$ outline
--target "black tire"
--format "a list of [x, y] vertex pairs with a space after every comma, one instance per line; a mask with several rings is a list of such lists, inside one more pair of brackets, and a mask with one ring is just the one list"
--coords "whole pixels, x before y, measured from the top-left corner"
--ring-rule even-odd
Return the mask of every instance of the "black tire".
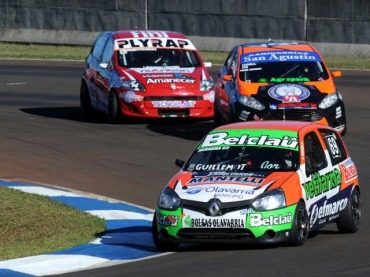
[[158, 232], [156, 219], [156, 215], [155, 213], [152, 222], [152, 235], [153, 241], [157, 249], [163, 252], [172, 252], [176, 251], [179, 245], [179, 243], [163, 240], [161, 239], [159, 234]]
[[354, 188], [352, 192], [346, 207], [341, 213], [339, 217], [336, 222], [338, 230], [341, 232], [348, 233], [356, 233], [359, 228], [361, 216], [361, 207], [360, 194], [358, 189]]
[[108, 104], [108, 115], [107, 115], [109, 123], [116, 123], [120, 121], [121, 117], [121, 113], [117, 95], [116, 94], [114, 91], [110, 91], [109, 95]]
[[215, 98], [214, 109], [214, 122], [216, 127], [223, 125], [222, 116], [221, 116], [219, 111], [220, 109], [218, 101]]
[[297, 204], [297, 205], [293, 221], [293, 227], [292, 225], [291, 235], [289, 243], [294, 246], [298, 246], [303, 245], [306, 241], [308, 237], [309, 229], [309, 217], [305, 206], [302, 201]]
[[83, 81], [81, 81], [80, 94], [80, 104], [82, 111], [85, 115], [90, 115], [93, 113], [93, 109], [91, 103], [90, 97], [86, 83]]

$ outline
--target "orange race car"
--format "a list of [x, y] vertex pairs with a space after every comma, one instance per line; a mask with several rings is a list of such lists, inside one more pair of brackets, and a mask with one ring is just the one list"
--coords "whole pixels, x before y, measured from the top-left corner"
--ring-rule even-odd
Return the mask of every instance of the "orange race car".
[[330, 223], [336, 223], [338, 231], [354, 233], [358, 230], [361, 216], [360, 191], [357, 170], [340, 135], [335, 129], [321, 124], [298, 121], [263, 121], [237, 123], [221, 126], [206, 135], [186, 162], [177, 160], [176, 164], [182, 168], [170, 181], [160, 195], [153, 220], [153, 241], [160, 250], [175, 250], [181, 242], [262, 242], [273, 243], [285, 241], [293, 245], [302, 245], [306, 240], [310, 231], [323, 227]]
[[290, 42], [281, 42], [277, 43], [269, 42], [267, 43], [252, 43], [239, 45], [233, 48], [221, 69], [216, 84], [215, 107], [215, 115], [214, 119], [217, 125], [238, 121], [257, 120], [294, 120], [311, 121], [328, 125], [336, 129], [344, 136], [346, 130], [346, 117], [344, 104], [341, 95], [334, 84], [333, 77], [341, 77], [341, 71], [330, 72], [327, 67], [322, 57], [314, 47], [306, 43]]
[[86, 59], [86, 68], [81, 81], [80, 96], [81, 106], [86, 115], [99, 110], [108, 116], [109, 121], [115, 122], [125, 118], [152, 118], [175, 117], [188, 117], [206, 119], [214, 118], [214, 83], [206, 67], [210, 63], [204, 63], [192, 42], [182, 34], [176, 32], [148, 30], [124, 30], [126, 31], [106, 32], [99, 35], [93, 45], [90, 53]]

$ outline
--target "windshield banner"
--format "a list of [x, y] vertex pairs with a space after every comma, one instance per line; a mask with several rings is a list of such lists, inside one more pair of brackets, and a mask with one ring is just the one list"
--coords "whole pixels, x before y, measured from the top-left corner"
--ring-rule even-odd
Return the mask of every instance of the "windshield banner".
[[264, 62], [286, 62], [284, 61], [291, 62], [289, 61], [296, 62], [302, 62], [306, 61], [311, 62], [321, 62], [321, 58], [318, 54], [314, 52], [300, 51], [270, 51], [266, 52], [257, 52], [245, 54], [241, 55], [241, 64], [255, 63]]

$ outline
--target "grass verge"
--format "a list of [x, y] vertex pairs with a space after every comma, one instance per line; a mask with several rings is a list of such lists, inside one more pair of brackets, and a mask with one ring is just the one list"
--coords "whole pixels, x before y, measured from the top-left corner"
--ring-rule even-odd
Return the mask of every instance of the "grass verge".
[[[28, 44], [10, 43], [0, 42], [0, 58], [30, 59], [45, 59], [68, 60], [84, 60], [90, 51], [90, 46], [71, 46], [55, 45], [33, 44]], [[362, 57], [358, 56], [354, 57], [332, 56], [324, 56], [325, 60], [330, 68], [353, 69], [370, 69], [370, 57]], [[201, 55], [205, 61], [212, 62], [212, 64], [223, 64], [229, 52], [215, 52], [201, 51]]]
[[105, 231], [105, 220], [68, 206], [59, 202], [53, 200], [48, 197], [27, 193], [2, 186], [0, 188], [0, 260], [4, 260], [49, 253], [88, 243], [96, 238], [96, 235]]

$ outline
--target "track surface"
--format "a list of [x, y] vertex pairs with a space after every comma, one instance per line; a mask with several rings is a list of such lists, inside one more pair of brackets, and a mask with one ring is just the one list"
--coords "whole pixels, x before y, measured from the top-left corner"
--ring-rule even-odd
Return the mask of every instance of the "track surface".
[[[162, 121], [137, 121], [126, 124], [110, 125], [101, 117], [85, 118], [79, 108], [79, 87], [83, 66], [82, 62], [28, 61], [16, 61], [0, 60], [0, 150], [1, 156], [0, 179], [27, 180], [60, 186], [114, 198], [154, 209], [158, 195], [169, 179], [178, 169], [174, 164], [175, 158], [186, 159], [195, 145], [214, 126], [211, 121], [190, 122]], [[106, 268], [70, 274], [65, 276], [213, 276], [299, 276], [370, 276], [370, 240], [369, 231], [370, 191], [368, 187], [370, 156], [370, 71], [343, 71], [343, 77], [337, 80], [337, 85], [344, 97], [347, 111], [348, 131], [345, 139], [359, 171], [362, 190], [362, 224], [358, 234], [339, 234], [334, 225], [321, 230], [302, 247], [213, 245], [206, 246], [190, 245], [180, 248], [178, 253], [158, 258]], [[217, 74], [214, 67], [213, 76]]]

